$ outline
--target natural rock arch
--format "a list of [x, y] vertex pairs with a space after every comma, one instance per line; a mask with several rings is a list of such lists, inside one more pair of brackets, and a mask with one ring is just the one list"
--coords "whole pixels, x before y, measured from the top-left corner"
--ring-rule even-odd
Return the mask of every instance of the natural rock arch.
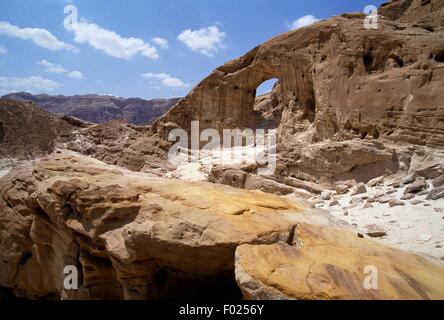
[[314, 107], [314, 97], [310, 69], [311, 61], [304, 56], [290, 56], [268, 52], [261, 52], [264, 48], [257, 47], [239, 59], [233, 60], [218, 68], [209, 76], [195, 87], [186, 98], [182, 99], [170, 112], [154, 125], [155, 130], [169, 123], [189, 130], [191, 121], [196, 120], [200, 121], [200, 129], [214, 128], [220, 131], [226, 128], [266, 128], [271, 126], [262, 116], [260, 112], [254, 110], [256, 95], [256, 89], [263, 83], [274, 78], [278, 80], [280, 89], [282, 93], [280, 103], [287, 106], [291, 101], [295, 101], [299, 104]]
[[[267, 126], [260, 114], [254, 110], [255, 89], [263, 82], [273, 78], [279, 79], [281, 112], [278, 133], [278, 141], [314, 143], [330, 139], [337, 141], [352, 139], [377, 139], [382, 138], [441, 148], [444, 135], [441, 119], [443, 110], [441, 102], [444, 96], [442, 89], [444, 40], [438, 36], [442, 31], [411, 27], [407, 33], [403, 24], [389, 19], [380, 19], [378, 30], [366, 30], [363, 26], [364, 15], [357, 13], [343, 15], [274, 37], [241, 57], [231, 61], [213, 71], [207, 78], [202, 81], [168, 113], [153, 125], [153, 130], [165, 139], [170, 127], [180, 127], [189, 130], [191, 121], [200, 120], [201, 129], [210, 128], [221, 130], [227, 128], [262, 128]], [[433, 10], [430, 4], [426, 8], [418, 1], [405, 2], [399, 15], [406, 10], [405, 17], [412, 21], [417, 21], [415, 8], [421, 8], [420, 19], [427, 18], [426, 10]], [[392, 9], [400, 8], [397, 4], [381, 7], [384, 16], [391, 17]], [[442, 22], [436, 17], [430, 21], [431, 27], [439, 27]]]

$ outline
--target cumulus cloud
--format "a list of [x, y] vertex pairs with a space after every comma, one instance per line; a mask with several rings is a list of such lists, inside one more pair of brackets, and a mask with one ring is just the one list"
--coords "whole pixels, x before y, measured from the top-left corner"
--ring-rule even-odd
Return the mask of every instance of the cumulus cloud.
[[158, 59], [159, 57], [158, 51], [156, 47], [149, 44], [141, 39], [132, 37], [126, 38], [113, 31], [101, 27], [84, 19], [74, 25], [71, 30], [74, 34], [74, 41], [83, 44], [88, 44], [94, 48], [103, 52], [112, 57], [124, 59], [128, 60], [139, 54], [152, 59]]
[[153, 42], [161, 48], [164, 49], [168, 49], [169, 47], [168, 40], [164, 38], [158, 37], [156, 37], [152, 39]]
[[181, 80], [178, 78], [173, 77], [166, 73], [154, 73], [148, 72], [150, 73], [146, 73], [142, 74], [142, 77], [149, 79], [156, 79], [163, 80], [161, 81], [163, 85], [169, 87], [182, 88], [186, 88], [190, 86], [190, 85], [185, 83]]
[[0, 54], [6, 54], [7, 53], [7, 49], [5, 47], [1, 46], [0, 47]]
[[184, 88], [189, 87], [189, 85], [184, 83], [183, 81], [177, 78], [171, 77], [163, 80], [162, 82], [165, 86], [172, 87], [179, 87]]
[[78, 48], [59, 40], [46, 29], [36, 28], [21, 28], [15, 25], [13, 25], [5, 21], [0, 21], [0, 33], [7, 36], [24, 40], [31, 40], [37, 45], [44, 48], [55, 51], [66, 50], [74, 52], [79, 52]]
[[218, 26], [214, 25], [213, 26], [205, 27], [198, 30], [194, 30], [188, 29], [183, 31], [178, 35], [177, 39], [183, 43], [189, 48], [193, 51], [198, 52], [204, 55], [211, 57], [218, 52], [218, 49], [226, 47], [223, 43], [223, 39], [225, 38], [226, 34], [219, 30]]
[[58, 64], [55, 64], [51, 63], [46, 60], [40, 60], [42, 61], [38, 61], [37, 64], [44, 67], [46, 72], [53, 73], [57, 73], [59, 74], [69, 72], [65, 68]]
[[172, 77], [168, 74], [164, 73], [153, 73], [150, 72], [142, 74], [142, 77], [152, 79], [166, 79]]
[[37, 90], [42, 92], [51, 91], [62, 86], [63, 85], [52, 80], [46, 79], [39, 76], [32, 76], [28, 77], [21, 78], [17, 77], [0, 77], [0, 90], [4, 92], [25, 91], [33, 92]]
[[81, 72], [79, 71], [71, 71], [73, 72], [69, 72], [67, 76], [74, 79], [80, 80], [84, 79], [84, 78]]
[[65, 74], [69, 77], [74, 79], [81, 80], [83, 79], [83, 74], [79, 71], [70, 71], [68, 70], [64, 67], [58, 64], [52, 63], [44, 59], [45, 60], [38, 61], [37, 64], [44, 67], [44, 70], [49, 73], [64, 74]]
[[297, 19], [290, 24], [288, 25], [289, 29], [293, 30], [301, 28], [312, 24], [320, 20], [315, 17], [316, 16], [310, 15], [306, 15]]

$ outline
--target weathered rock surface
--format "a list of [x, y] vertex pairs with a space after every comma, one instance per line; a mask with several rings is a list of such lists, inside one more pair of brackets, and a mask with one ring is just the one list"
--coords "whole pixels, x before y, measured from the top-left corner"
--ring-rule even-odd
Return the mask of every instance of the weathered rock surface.
[[405, 189], [405, 194], [417, 193], [427, 188], [427, 185], [425, 181], [419, 179], [417, 180]]
[[433, 187], [439, 187], [444, 186], [444, 174], [440, 176], [434, 179], [433, 179], [432, 183]]
[[417, 170], [416, 173], [418, 176], [423, 177], [429, 179], [434, 179], [444, 174], [444, 162], [442, 161], [437, 162], [439, 163], [435, 163], [431, 165], [423, 167]]
[[444, 186], [440, 187], [434, 188], [428, 193], [426, 198], [429, 200], [436, 200], [444, 198]]
[[[396, 199], [391, 199], [393, 200], [389, 201], [389, 207], [404, 206], [405, 206], [405, 203], [403, 201]], [[407, 198], [406, 200], [408, 200]]]
[[[13, 288], [17, 295], [36, 298], [52, 295], [80, 299], [111, 298], [142, 299], [164, 297], [181, 293], [179, 283], [187, 283], [191, 286], [206, 279], [230, 279], [233, 273], [235, 248], [242, 243], [265, 244], [291, 241], [295, 224], [299, 222], [330, 223], [326, 215], [315, 214], [309, 207], [299, 203], [259, 192], [234, 189], [230, 187], [210, 184], [197, 184], [153, 178], [147, 175], [129, 172], [81, 157], [68, 157], [63, 153], [30, 168], [16, 169], [0, 181], [0, 286]], [[82, 280], [81, 288], [75, 292], [63, 290], [63, 268], [67, 265], [74, 265], [78, 267]], [[160, 273], [164, 279], [160, 284], [156, 282]]]
[[387, 233], [383, 226], [379, 225], [371, 224], [373, 225], [367, 225], [365, 229], [365, 234], [373, 238], [377, 238], [385, 236]]
[[[268, 193], [279, 195], [285, 195], [293, 193], [295, 190], [288, 184], [281, 183], [270, 178], [258, 175], [255, 174], [255, 166], [229, 167], [216, 165], [211, 169], [209, 177], [209, 182], [227, 185], [237, 188], [249, 190], [259, 190]], [[299, 185], [298, 188], [303, 189], [303, 185]]]
[[[0, 286], [12, 288], [16, 295], [34, 298], [53, 296], [68, 299], [151, 299], [173, 297], [190, 297], [200, 293], [207, 297], [212, 291], [232, 297], [240, 297], [240, 292], [234, 281], [234, 258], [236, 249], [248, 245], [260, 249], [261, 245], [284, 246], [297, 250], [293, 245], [308, 243], [308, 238], [294, 228], [299, 225], [317, 229], [320, 234], [309, 239], [323, 246], [332, 246], [327, 252], [309, 251], [320, 258], [354, 262], [366, 256], [385, 266], [403, 261], [412, 262], [418, 273], [409, 273], [401, 266], [391, 271], [396, 279], [411, 277], [418, 285], [414, 288], [405, 288], [401, 280], [399, 291], [390, 291], [392, 298], [439, 298], [443, 292], [441, 282], [443, 269], [418, 257], [389, 249], [372, 242], [355, 243], [348, 239], [346, 249], [341, 237], [350, 238], [344, 230], [319, 229], [318, 225], [333, 226], [337, 225], [325, 214], [314, 210], [304, 203], [255, 191], [240, 190], [225, 186], [206, 183], [193, 183], [155, 178], [143, 173], [136, 173], [65, 151], [43, 160], [34, 167], [17, 168], [0, 181]], [[65, 290], [63, 286], [63, 268], [68, 265], [77, 266], [80, 276], [79, 291]], [[248, 298], [261, 298], [250, 293], [239, 277], [247, 269], [236, 261], [239, 285]], [[247, 267], [258, 265], [257, 273], [262, 271], [261, 259]], [[297, 266], [300, 262], [297, 254], [289, 259]], [[340, 282], [336, 285], [343, 290], [349, 290], [346, 283]], [[367, 298], [367, 294], [355, 291], [356, 297]], [[321, 285], [313, 290], [325, 290]], [[338, 250], [349, 250], [347, 255]], [[301, 269], [307, 264], [301, 260]], [[325, 294], [323, 298], [335, 298]], [[267, 290], [268, 283], [262, 289]]]
[[364, 194], [368, 191], [367, 190], [366, 186], [362, 183], [359, 184], [354, 187], [354, 189], [351, 194], [352, 196], [355, 195]]
[[[356, 233], [311, 225], [300, 224], [296, 227], [294, 244], [282, 243], [270, 245], [240, 245], [236, 251], [236, 279], [245, 296], [250, 299], [398, 299], [441, 299], [444, 295], [444, 268], [404, 252], [377, 244], [371, 240], [359, 238]], [[378, 276], [376, 283], [367, 283], [368, 271], [369, 266], [376, 268]], [[373, 284], [378, 289], [372, 289]]]
[[167, 146], [163, 140], [156, 139], [156, 137], [148, 134], [149, 127], [131, 125], [123, 121], [109, 121], [109, 122], [84, 129], [79, 132], [75, 139], [66, 144], [66, 148], [98, 159], [112, 165], [117, 165], [135, 171], [149, 172], [161, 174], [173, 168], [167, 160]]

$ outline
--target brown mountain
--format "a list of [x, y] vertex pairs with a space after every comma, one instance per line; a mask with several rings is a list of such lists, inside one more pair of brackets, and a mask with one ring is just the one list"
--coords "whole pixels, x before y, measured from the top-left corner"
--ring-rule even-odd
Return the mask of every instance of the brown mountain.
[[66, 139], [76, 127], [61, 119], [30, 104], [0, 99], [0, 158], [16, 158], [20, 159], [27, 158], [32, 158], [52, 152], [58, 141], [62, 141]]
[[88, 95], [62, 96], [64, 95], [53, 96], [45, 94], [34, 95], [24, 92], [14, 93], [3, 96], [4, 99], [15, 100], [25, 102], [32, 102], [48, 112], [71, 116], [90, 122], [97, 123], [102, 123], [112, 120], [124, 120], [130, 123], [139, 125], [148, 124], [168, 111], [179, 99], [175, 98], [169, 99], [162, 99], [146, 100], [138, 98], [125, 98], [92, 94]]

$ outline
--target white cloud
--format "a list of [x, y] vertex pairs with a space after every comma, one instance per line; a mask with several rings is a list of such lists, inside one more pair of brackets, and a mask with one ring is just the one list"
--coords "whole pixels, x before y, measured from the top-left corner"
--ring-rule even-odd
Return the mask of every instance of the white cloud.
[[46, 60], [42, 60], [36, 63], [44, 67], [46, 72], [53, 73], [65, 73], [69, 71], [60, 65], [51, 63]]
[[152, 59], [158, 59], [159, 55], [156, 47], [152, 46], [148, 43], [140, 39], [131, 37], [129, 38], [125, 38], [113, 31], [106, 29], [82, 19], [82, 20], [73, 26], [71, 31], [74, 32], [74, 41], [78, 43], [86, 43], [96, 49], [104, 52], [108, 55], [114, 57], [128, 60], [139, 54]]
[[315, 17], [316, 16], [310, 15], [306, 15], [297, 19], [290, 24], [288, 26], [289, 29], [293, 30], [301, 28], [312, 24], [320, 20]]
[[168, 74], [164, 73], [156, 73], [158, 74], [147, 72], [149, 73], [146, 73], [142, 74], [142, 77], [152, 79], [166, 79], [172, 77]]
[[51, 91], [62, 86], [63, 85], [50, 79], [45, 79], [39, 76], [32, 76], [23, 78], [15, 77], [0, 77], [0, 90], [5, 92], [22, 91], [28, 91], [32, 92], [36, 90], [45, 92], [47, 91]]
[[177, 39], [185, 44], [189, 48], [193, 51], [198, 52], [204, 55], [211, 57], [216, 53], [217, 53], [219, 48], [224, 48], [223, 39], [225, 38], [226, 34], [220, 30], [216, 25], [206, 27], [198, 30], [194, 30], [188, 29], [181, 32], [177, 38]]
[[79, 80], [85, 79], [84, 78], [81, 72], [77, 71], [73, 71], [68, 73], [68, 77]]
[[0, 54], [6, 54], [8, 52], [7, 48], [6, 48], [2, 46], [0, 46]]
[[56, 51], [65, 50], [75, 52], [79, 52], [78, 48], [59, 40], [53, 35], [45, 29], [37, 28], [21, 28], [17, 26], [11, 24], [5, 21], [0, 21], [0, 33], [7, 36], [24, 40], [31, 40], [37, 45], [44, 48]]
[[164, 49], [168, 49], [169, 47], [168, 40], [160, 37], [156, 37], [151, 40], [161, 48]]
[[177, 78], [173, 77], [166, 73], [149, 73], [151, 72], [142, 74], [142, 77], [150, 79], [157, 79], [162, 80], [162, 84], [165, 86], [169, 87], [182, 88], [186, 88], [190, 86], [190, 85], [185, 83], [181, 80]]
[[184, 88], [189, 87], [189, 85], [184, 83], [180, 79], [171, 77], [172, 78], [167, 78], [162, 81], [162, 82], [165, 86], [172, 87], [179, 87]]
[[45, 60], [38, 61], [37, 64], [42, 66], [44, 67], [46, 72], [50, 73], [65, 74], [69, 77], [75, 79], [80, 80], [85, 79], [80, 71], [70, 71], [61, 65], [52, 63], [44, 59]]

